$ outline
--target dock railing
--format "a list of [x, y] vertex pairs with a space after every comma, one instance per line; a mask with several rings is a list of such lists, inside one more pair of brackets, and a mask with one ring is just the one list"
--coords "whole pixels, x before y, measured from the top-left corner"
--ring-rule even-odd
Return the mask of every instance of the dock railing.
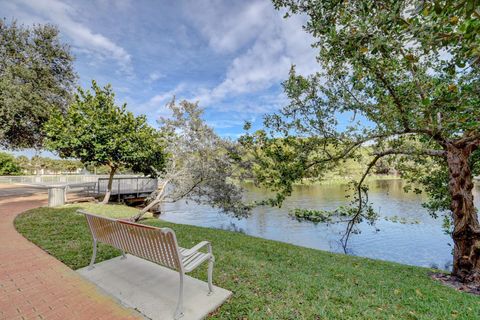
[[[111, 195], [115, 195], [119, 196], [126, 195], [144, 196], [151, 193], [156, 190], [158, 184], [157, 179], [153, 178], [145, 177], [118, 177], [113, 179], [112, 186]], [[108, 178], [99, 178], [97, 185], [97, 194], [105, 194], [107, 189], [108, 183]]]

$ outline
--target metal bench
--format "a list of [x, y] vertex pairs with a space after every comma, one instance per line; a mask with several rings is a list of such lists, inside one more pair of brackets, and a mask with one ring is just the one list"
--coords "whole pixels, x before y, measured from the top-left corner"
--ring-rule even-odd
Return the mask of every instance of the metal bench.
[[[208, 296], [213, 292], [212, 278], [214, 261], [211, 244], [207, 241], [202, 241], [190, 249], [182, 248], [178, 246], [176, 236], [173, 230], [169, 228], [159, 228], [138, 224], [123, 220], [118, 220], [92, 214], [82, 210], [78, 210], [78, 212], [84, 214], [87, 220], [93, 239], [93, 253], [89, 267], [91, 270], [94, 266], [97, 250], [97, 243], [102, 242], [112, 246], [121, 250], [124, 258], [126, 258], [125, 252], [177, 271], [179, 272], [180, 278], [179, 296], [176, 310], [174, 315], [174, 319], [178, 319], [183, 316], [183, 283], [185, 274], [192, 271], [204, 262], [208, 260]], [[205, 253], [198, 250], [206, 246], [209, 252]]]

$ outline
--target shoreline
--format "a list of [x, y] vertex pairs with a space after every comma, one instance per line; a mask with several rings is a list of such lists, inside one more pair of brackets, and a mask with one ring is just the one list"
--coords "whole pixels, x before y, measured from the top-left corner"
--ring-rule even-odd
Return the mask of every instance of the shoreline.
[[[214, 283], [233, 292], [234, 296], [208, 319], [235, 319], [247, 317], [253, 319], [313, 319], [317, 318], [328, 319], [408, 319], [414, 313], [418, 319], [445, 319], [456, 310], [469, 308], [472, 314], [480, 313], [480, 297], [460, 292], [445, 286], [431, 278], [430, 274], [439, 270], [334, 253], [217, 229], [170, 223], [160, 220], [149, 219], [142, 222], [157, 227], [168, 227], [174, 229], [181, 246], [188, 248], [202, 240], [211, 241], [216, 259]], [[75, 270], [88, 265], [91, 253], [91, 239], [84, 217], [75, 213], [82, 204], [56, 208], [40, 208], [27, 211], [15, 220], [16, 229], [28, 239]], [[101, 206], [95, 208], [108, 216], [131, 216], [132, 208], [115, 205]], [[120, 255], [119, 251], [107, 246], [100, 245], [97, 263]], [[207, 276], [203, 269], [191, 275], [202, 280]]]

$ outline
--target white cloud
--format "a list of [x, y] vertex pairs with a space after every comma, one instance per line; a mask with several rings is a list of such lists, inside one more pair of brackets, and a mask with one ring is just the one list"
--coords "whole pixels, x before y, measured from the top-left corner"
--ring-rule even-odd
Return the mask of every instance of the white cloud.
[[116, 60], [124, 71], [131, 72], [131, 56], [124, 48], [118, 45], [112, 40], [101, 34], [93, 32], [91, 29], [75, 20], [75, 16], [82, 14], [73, 7], [57, 0], [37, 0], [33, 1], [27, 0], [18, 1], [33, 11], [35, 16], [39, 16], [48, 22], [51, 22], [59, 26], [60, 30], [70, 38], [74, 46], [82, 50], [86, 50], [95, 54], [105, 59], [112, 58]]
[[151, 83], [156, 81], [160, 79], [165, 77], [165, 75], [161, 73], [157, 72], [153, 72], [148, 75], [148, 78], [147, 82]]
[[[302, 29], [304, 18], [300, 16], [294, 16], [288, 19], [283, 19], [283, 13], [275, 10], [270, 2], [266, 0], [260, 0], [231, 7], [230, 3], [210, 2], [206, 6], [203, 1], [191, 4], [195, 7], [189, 12], [203, 12], [203, 15], [191, 15], [191, 19], [195, 22], [214, 50], [227, 53], [237, 50], [238, 54], [231, 62], [226, 71], [225, 77], [219, 84], [212, 88], [199, 90], [196, 100], [200, 100], [204, 104], [209, 104], [220, 101], [226, 97], [261, 91], [281, 82], [286, 79], [291, 65], [296, 64], [298, 73], [309, 74], [319, 69], [316, 60], [316, 51], [310, 46], [314, 39]], [[248, 48], [243, 50], [243, 46]]]
[[185, 9], [199, 28], [203, 35], [207, 37], [210, 46], [217, 52], [232, 52], [244, 46], [254, 38], [259, 29], [263, 28], [269, 17], [263, 14], [271, 9], [272, 5], [269, 1], [256, 1], [245, 4], [240, 2], [236, 4], [232, 2], [227, 3], [217, 0], [212, 0], [208, 1], [201, 1], [189, 2]]
[[[257, 116], [277, 109], [287, 102], [278, 85], [287, 78], [291, 64], [296, 64], [298, 72], [307, 74], [315, 71], [319, 67], [315, 60], [316, 50], [309, 46], [314, 40], [302, 30], [303, 18], [299, 16], [283, 19], [283, 13], [276, 11], [269, 0], [228, 1], [214, 0], [188, 0], [176, 2], [151, 2], [147, 6], [131, 0], [96, 0], [86, 1], [64, 0], [22, 0], [0, 1], [0, 11], [28, 24], [49, 22], [58, 25], [78, 56], [79, 71], [84, 79], [94, 78], [112, 83], [120, 99], [127, 100], [136, 113], [147, 113], [151, 118], [166, 113], [165, 105], [174, 95], [180, 100], [200, 101], [200, 105], [207, 109], [209, 119], [232, 119], [237, 113], [240, 120], [251, 115]], [[137, 75], [142, 75], [142, 79], [117, 75], [117, 70], [130, 72], [134, 63]], [[233, 122], [213, 123], [217, 126], [236, 126]]]
[[138, 110], [141, 113], [150, 112], [155, 109], [158, 116], [170, 116], [170, 111], [166, 106], [175, 96], [179, 100], [183, 99], [176, 96], [184, 91], [185, 87], [184, 83], [181, 83], [172, 89], [153, 96], [145, 103], [140, 106]]

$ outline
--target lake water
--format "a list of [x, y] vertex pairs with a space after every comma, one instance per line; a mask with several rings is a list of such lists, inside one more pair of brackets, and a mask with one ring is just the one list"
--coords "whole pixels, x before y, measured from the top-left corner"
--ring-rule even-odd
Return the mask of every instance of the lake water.
[[[442, 218], [433, 219], [421, 205], [424, 199], [419, 195], [403, 192], [402, 181], [398, 180], [378, 180], [370, 183], [370, 200], [381, 217], [373, 227], [365, 223], [360, 224], [361, 233], [352, 235], [349, 242], [348, 250], [349, 254], [427, 267], [436, 267], [442, 269], [451, 269], [452, 251], [452, 239], [442, 231]], [[308, 222], [299, 222], [288, 215], [289, 210], [295, 208], [322, 209], [332, 209], [349, 203], [345, 196], [345, 185], [328, 185], [297, 186], [292, 195], [281, 208], [263, 206], [254, 209], [250, 217], [239, 220], [228, 216], [211, 207], [192, 203], [181, 202], [165, 205], [161, 219], [172, 222], [230, 230], [244, 233], [249, 235], [286, 242], [302, 246], [335, 252], [343, 252], [340, 239], [345, 229], [345, 224], [315, 224]], [[267, 193], [247, 184], [247, 199], [264, 198]], [[476, 184], [474, 193], [477, 209], [480, 203], [480, 185]], [[386, 219], [394, 216], [403, 218], [411, 223], [392, 222]]]

